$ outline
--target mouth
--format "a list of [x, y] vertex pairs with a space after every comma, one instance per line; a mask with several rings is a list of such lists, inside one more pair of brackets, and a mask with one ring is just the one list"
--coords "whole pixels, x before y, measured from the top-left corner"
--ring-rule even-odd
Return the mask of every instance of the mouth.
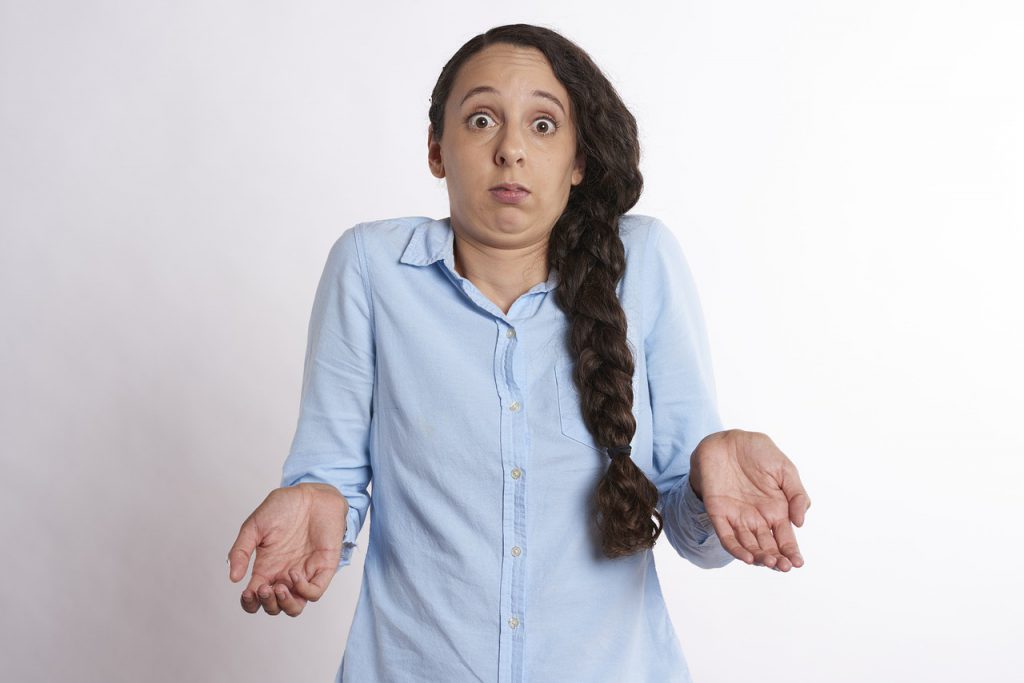
[[520, 192], [527, 193], [530, 191], [524, 186], [517, 183], [503, 183], [490, 188], [491, 191], [496, 191], [503, 190], [511, 192]]
[[516, 184], [502, 184], [488, 190], [494, 199], [503, 204], [518, 204], [526, 200], [530, 192], [520, 185]]

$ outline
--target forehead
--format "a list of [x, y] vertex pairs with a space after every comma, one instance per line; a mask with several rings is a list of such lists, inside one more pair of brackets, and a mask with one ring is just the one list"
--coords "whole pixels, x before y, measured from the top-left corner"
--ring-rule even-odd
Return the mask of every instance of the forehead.
[[551, 92], [564, 102], [568, 101], [568, 93], [556, 77], [545, 56], [537, 48], [497, 44], [487, 47], [468, 59], [460, 69], [452, 89], [453, 100], [457, 104], [472, 89], [482, 86], [491, 86], [500, 92], [502, 97], [528, 97], [533, 90], [539, 89]]

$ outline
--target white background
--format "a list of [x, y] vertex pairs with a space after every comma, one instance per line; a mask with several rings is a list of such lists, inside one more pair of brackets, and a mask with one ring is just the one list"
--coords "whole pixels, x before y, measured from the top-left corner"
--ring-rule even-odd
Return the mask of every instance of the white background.
[[676, 232], [694, 271], [707, 319], [725, 425], [767, 433], [796, 463], [814, 503], [799, 538], [807, 565], [785, 574], [736, 562], [721, 570], [698, 570], [661, 541], [655, 549], [666, 598], [696, 682], [1008, 681], [1021, 643], [1020, 532], [1024, 439], [1021, 435], [1024, 139], [1024, 14], [1016, 3], [895, 0], [665, 3], [521, 2], [507, 11], [477, 3], [0, 1], [0, 569], [0, 659], [11, 681], [329, 681], [338, 667], [358, 593], [368, 525], [351, 566], [298, 618], [244, 613], [224, 560], [241, 522], [276, 484], [296, 423], [308, 313], [329, 246], [352, 223], [389, 217], [449, 215], [445, 184], [429, 175], [426, 159], [427, 99], [443, 64], [465, 40], [495, 25], [524, 21], [554, 28], [582, 46], [605, 71], [641, 124], [645, 194], [633, 212], [658, 216]]

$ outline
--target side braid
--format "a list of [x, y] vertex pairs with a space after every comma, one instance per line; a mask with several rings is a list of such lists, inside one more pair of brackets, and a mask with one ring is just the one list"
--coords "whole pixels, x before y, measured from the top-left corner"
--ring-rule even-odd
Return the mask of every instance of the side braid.
[[[570, 354], [576, 359], [573, 378], [579, 392], [583, 419], [599, 445], [609, 449], [630, 444], [636, 430], [636, 422], [632, 410], [634, 397], [632, 385], [635, 363], [626, 335], [627, 318], [616, 293], [616, 286], [625, 270], [624, 246], [617, 230], [618, 216], [613, 222], [592, 220], [581, 230], [581, 223], [567, 210], [552, 233], [550, 252], [558, 261], [560, 281], [555, 291], [556, 300], [571, 321], [567, 342]], [[626, 452], [616, 451], [611, 454], [607, 471], [599, 483], [594, 498], [595, 521], [600, 532], [603, 553], [610, 558], [631, 554], [653, 546], [662, 529], [662, 514], [655, 508], [660, 497], [657, 488]]]

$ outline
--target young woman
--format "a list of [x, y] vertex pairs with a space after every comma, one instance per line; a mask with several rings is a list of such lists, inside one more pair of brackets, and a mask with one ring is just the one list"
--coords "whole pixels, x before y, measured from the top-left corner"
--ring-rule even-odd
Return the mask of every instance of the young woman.
[[494, 28], [468, 41], [444, 67], [432, 94], [427, 159], [433, 176], [447, 179], [450, 218], [405, 217], [361, 223], [345, 231], [331, 249], [313, 304], [297, 433], [283, 468], [282, 482], [246, 520], [229, 554], [231, 581], [242, 580], [255, 550], [253, 573], [240, 601], [246, 612], [296, 615], [324, 594], [335, 572], [349, 563], [372, 502], [373, 512], [362, 587], [337, 681], [682, 682], [691, 678], [663, 600], [651, 549], [662, 531], [678, 554], [702, 568], [722, 567], [734, 558], [783, 571], [803, 565], [791, 524], [801, 526], [810, 501], [791, 462], [765, 434], [721, 427], [702, 311], [687, 262], [672, 232], [657, 218], [627, 213], [643, 190], [636, 121], [585, 51], [550, 29], [519, 24]]

